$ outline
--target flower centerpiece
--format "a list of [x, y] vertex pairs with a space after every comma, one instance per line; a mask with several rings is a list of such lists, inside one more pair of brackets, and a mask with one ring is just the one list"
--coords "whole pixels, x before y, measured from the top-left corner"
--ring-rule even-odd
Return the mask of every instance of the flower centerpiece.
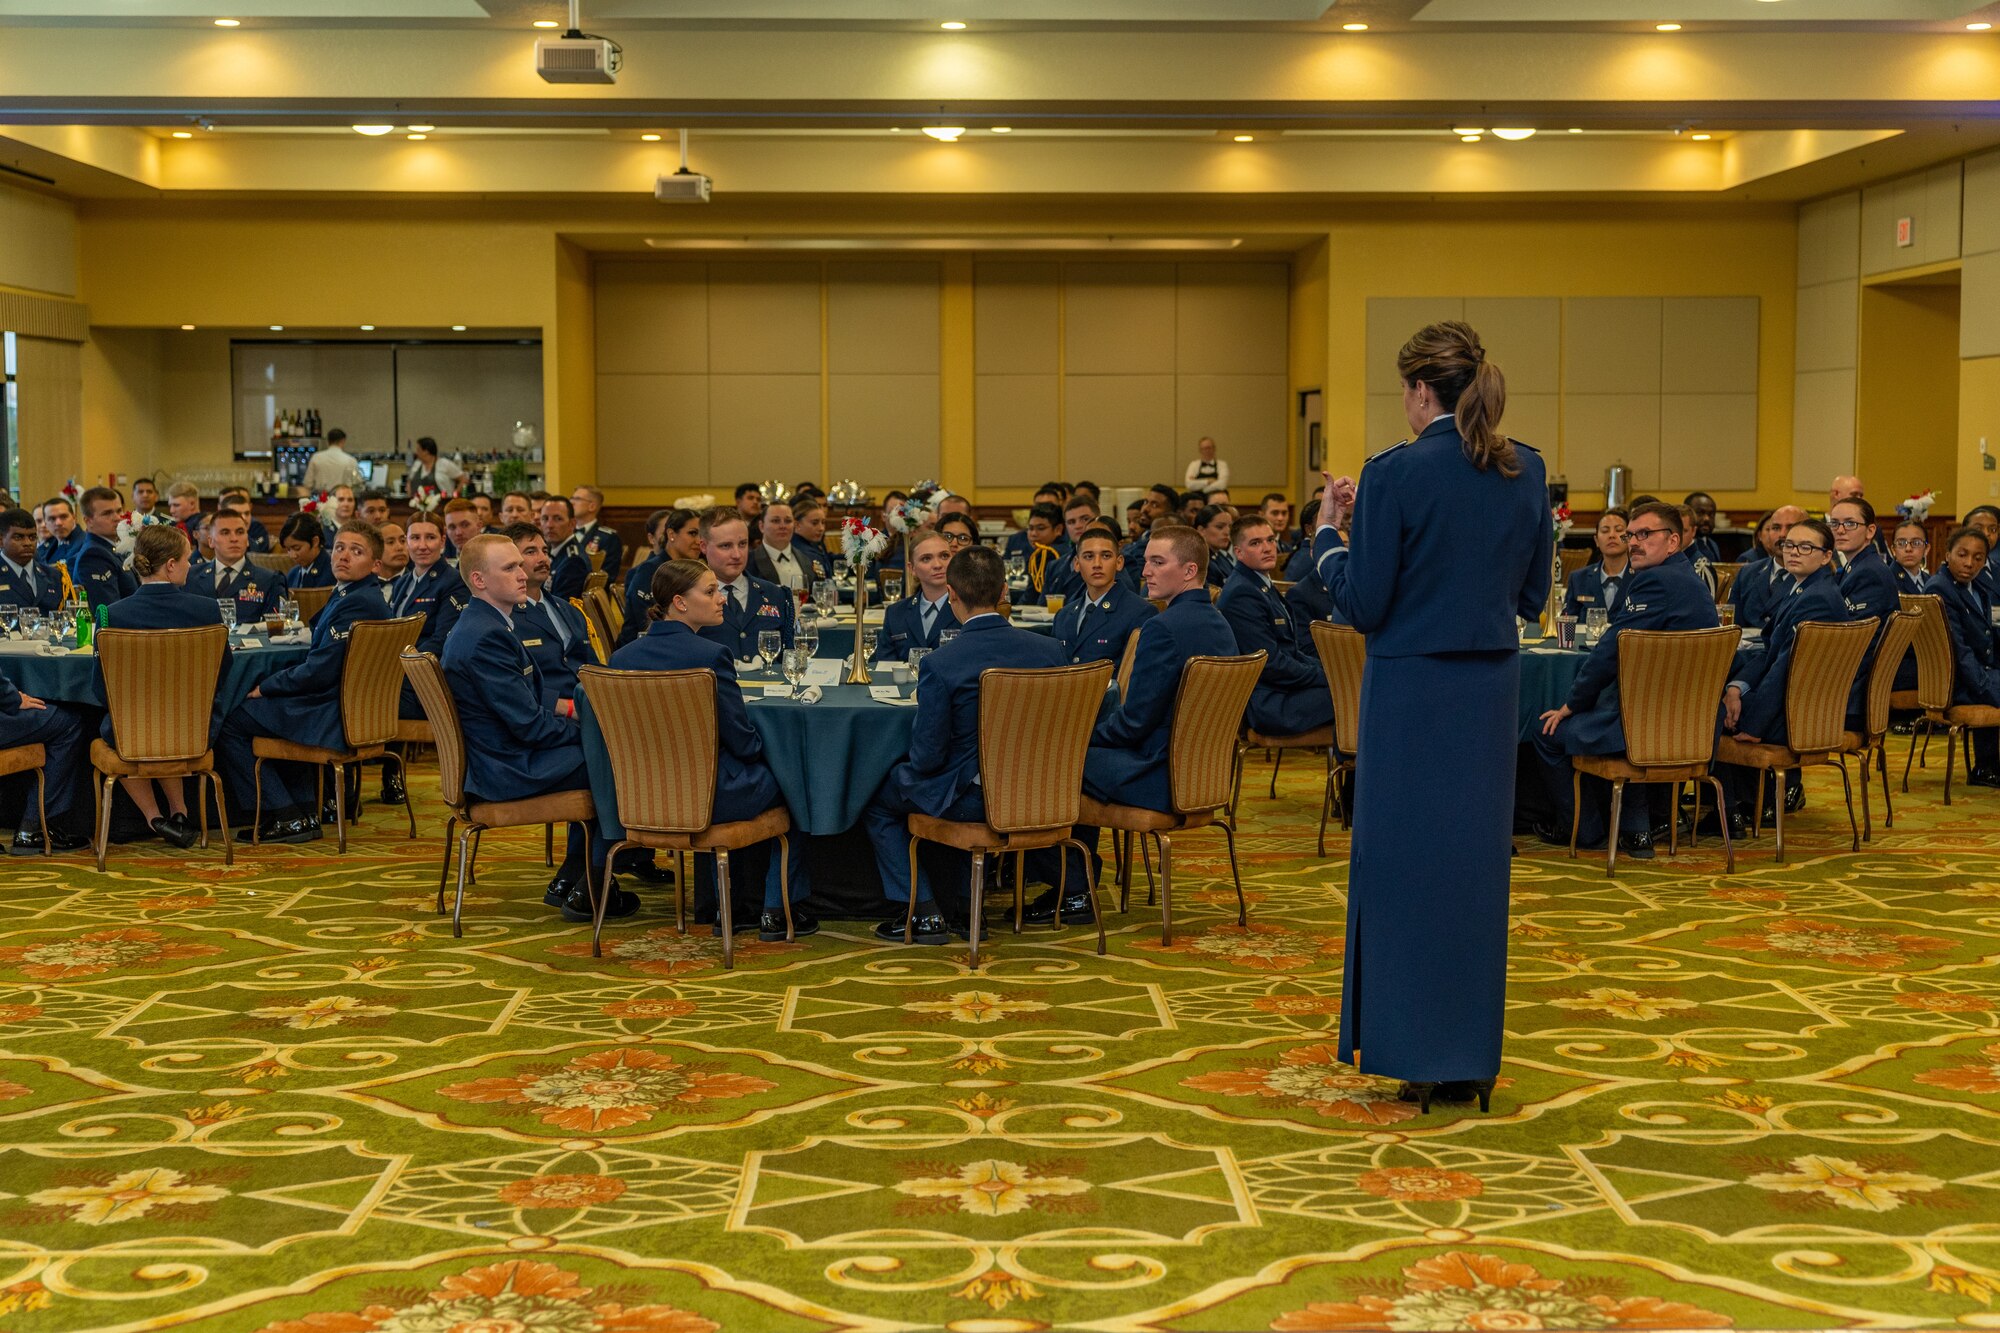
[[330, 492], [323, 491], [315, 495], [307, 495], [300, 498], [298, 504], [298, 512], [319, 517], [322, 510], [331, 504]]
[[116, 529], [114, 551], [128, 562], [133, 551], [138, 533], [144, 528], [173, 521], [167, 518], [149, 513], [143, 514], [128, 512], [120, 520]]
[[700, 513], [714, 507], [716, 503], [716, 496], [710, 492], [677, 497], [670, 502], [672, 508], [680, 508]]
[[950, 493], [935, 481], [927, 479], [916, 484], [907, 496], [889, 506], [885, 514], [885, 522], [896, 533], [905, 535], [928, 526], [935, 520], [938, 506]]
[[846, 683], [866, 685], [871, 681], [864, 649], [864, 621], [867, 602], [868, 566], [886, 551], [887, 536], [859, 515], [851, 515], [842, 521], [840, 532], [842, 552], [855, 579], [854, 615], [854, 650]]
[[1936, 499], [1935, 490], [1928, 490], [1914, 495], [1897, 505], [1897, 511], [1902, 521], [1924, 524]]
[[440, 489], [431, 485], [420, 486], [410, 501], [413, 512], [426, 515], [435, 515], [444, 502], [444, 495]]

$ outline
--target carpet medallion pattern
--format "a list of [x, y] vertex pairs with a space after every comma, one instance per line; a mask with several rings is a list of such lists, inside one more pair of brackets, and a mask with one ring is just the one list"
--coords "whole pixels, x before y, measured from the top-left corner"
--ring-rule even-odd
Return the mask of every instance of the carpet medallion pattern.
[[709, 1333], [713, 1330], [1148, 1330], [2000, 1328], [2000, 794], [1976, 790], [1945, 809], [1932, 769], [1858, 855], [1822, 777], [1781, 867], [1767, 838], [1743, 848], [1733, 875], [1713, 842], [1618, 871], [1533, 846], [1515, 863], [1506, 1065], [1492, 1113], [1439, 1104], [1427, 1115], [1336, 1057], [1347, 840], [1311, 855], [1319, 788], [1305, 772], [1247, 784], [1242, 860], [1252, 924], [1238, 928], [1220, 838], [1177, 845], [1176, 937], [1164, 945], [1141, 884], [1101, 960], [1087, 930], [998, 932], [986, 967], [967, 970], [963, 950], [882, 947], [856, 922], [790, 945], [741, 940], [731, 973], [707, 931], [677, 933], [669, 889], [608, 931], [604, 957], [541, 905], [540, 836], [488, 836], [461, 940], [432, 909], [441, 810], [420, 810], [423, 840], [373, 805], [346, 858], [326, 844], [220, 855], [128, 848], [101, 875], [75, 859], [8, 861], [0, 904], [0, 1333], [165, 1328], [252, 1333]]

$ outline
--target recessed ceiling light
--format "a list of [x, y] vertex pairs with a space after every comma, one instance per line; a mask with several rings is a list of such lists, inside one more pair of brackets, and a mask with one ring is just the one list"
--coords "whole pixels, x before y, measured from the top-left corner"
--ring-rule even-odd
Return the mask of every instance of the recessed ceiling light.
[[640, 136], [642, 141], [651, 142], [656, 142], [661, 140], [662, 136], [656, 133], [647, 133]]
[[1661, 32], [1675, 32], [1681, 30], [1681, 24], [1674, 22], [1665, 22], [1655, 24], [1655, 30]]
[[1350, 32], [1359, 32], [1368, 30], [1369, 25], [1365, 23], [1356, 22], [1342, 24], [1342, 30]]
[[1483, 128], [1475, 127], [1454, 127], [1452, 132], [1461, 136], [1466, 136], [1479, 135], [1484, 133]]
[[1492, 132], [1495, 136], [1510, 141], [1520, 141], [1533, 137], [1537, 131], [1532, 128], [1495, 128]]
[[428, 134], [418, 133], [411, 133], [406, 135], [406, 139], [412, 141], [424, 141], [428, 139]]
[[992, 133], [1001, 134], [1012, 133], [1012, 126], [995, 126], [990, 128]]
[[372, 324], [365, 324], [358, 326], [360, 331], [375, 331], [376, 326]]
[[451, 330], [455, 332], [462, 332], [467, 330], [467, 326], [460, 324], [451, 325]]
[[1249, 134], [1238, 134], [1233, 136], [1233, 141], [1239, 143], [1248, 143], [1254, 141], [1254, 136]]
[[433, 130], [435, 126], [428, 124], [412, 124], [407, 127], [408, 131], [419, 133], [427, 133]]
[[1567, 132], [1571, 134], [1582, 134], [1584, 131], [1580, 128], [1570, 128]]
[[1692, 139], [1697, 142], [1707, 142], [1712, 140], [1712, 135], [1707, 133], [1697, 133], [1692, 135]]
[[175, 131], [171, 133], [171, 138], [185, 140], [193, 137], [191, 132], [183, 131]]
[[1475, 133], [1469, 133], [1461, 136], [1461, 141], [1467, 143], [1477, 143], [1481, 141], [1482, 135]]
[[556, 20], [546, 19], [532, 21], [532, 26], [539, 29], [555, 29], [561, 26], [560, 22]]
[[966, 130], [961, 126], [925, 126], [922, 131], [926, 135], [941, 142], [952, 143], [957, 141]]
[[217, 18], [212, 21], [214, 26], [225, 28], [232, 28], [240, 26], [240, 20], [232, 18]]
[[280, 325], [272, 325], [267, 327], [269, 327], [269, 331], [278, 332], [284, 331], [284, 326]]
[[1979, 21], [1981, 22], [1973, 22], [1966, 25], [1968, 31], [1986, 31], [1991, 29], [1993, 25], [1989, 22]]
[[965, 29], [967, 25], [961, 21], [944, 21], [939, 25], [943, 30], [952, 31], [960, 31]]
[[180, 326], [182, 331], [192, 331], [197, 327], [192, 324], [184, 324]]
[[378, 137], [388, 134], [394, 129], [394, 125], [382, 124], [357, 124], [350, 126], [354, 131], [367, 137]]

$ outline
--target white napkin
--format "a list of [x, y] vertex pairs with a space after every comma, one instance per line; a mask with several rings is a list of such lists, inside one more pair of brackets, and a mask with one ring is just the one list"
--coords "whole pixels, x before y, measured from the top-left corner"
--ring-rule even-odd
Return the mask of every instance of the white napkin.
[[59, 656], [69, 654], [69, 649], [46, 640], [0, 639], [0, 653], [17, 656]]
[[270, 638], [268, 643], [274, 646], [281, 645], [302, 645], [310, 643], [311, 637], [309, 628], [302, 627], [297, 630]]
[[818, 702], [822, 696], [821, 688], [817, 685], [808, 685], [794, 695], [796, 701], [805, 704], [810, 704]]

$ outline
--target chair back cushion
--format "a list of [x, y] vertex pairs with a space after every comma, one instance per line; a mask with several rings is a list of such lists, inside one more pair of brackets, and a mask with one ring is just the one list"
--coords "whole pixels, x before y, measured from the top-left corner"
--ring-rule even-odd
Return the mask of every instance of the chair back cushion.
[[1849, 622], [1804, 622], [1799, 626], [1786, 693], [1788, 744], [1797, 753], [1831, 751], [1844, 745], [1847, 701], [1855, 679], [1878, 625], [1871, 617]]
[[1914, 643], [1918, 666], [1917, 692], [1920, 705], [1927, 710], [1942, 711], [1951, 705], [1954, 684], [1955, 664], [1951, 638], [1940, 597], [1934, 594], [1902, 594], [1899, 599], [1902, 610], [1916, 610], [1920, 617]]
[[268, 552], [250, 552], [248, 558], [253, 564], [262, 569], [282, 574], [294, 567], [294, 562], [289, 554], [281, 550]]
[[1728, 601], [1733, 584], [1743, 568], [1742, 563], [1717, 563], [1711, 566], [1716, 578], [1715, 596], [1718, 606]]
[[1046, 830], [1076, 824], [1080, 812], [1082, 771], [1088, 742], [1113, 672], [1108, 660], [1058, 668], [993, 668], [980, 673], [980, 773], [989, 826], [1004, 834]]
[[329, 602], [336, 588], [330, 586], [305, 586], [289, 590], [287, 595], [298, 604], [301, 622], [309, 626]]
[[1134, 665], [1140, 634], [1135, 628], [1128, 635], [1117, 671], [1116, 679], [1121, 703], [1125, 699]]
[[449, 807], [461, 807], [465, 799], [466, 753], [464, 734], [448, 683], [438, 658], [430, 653], [405, 650], [399, 658], [403, 673], [411, 685], [428, 720], [437, 754], [442, 798]]
[[1361, 688], [1366, 659], [1365, 636], [1351, 627], [1317, 620], [1310, 625], [1315, 646], [1332, 695], [1336, 744], [1341, 753], [1350, 757], [1357, 755]]
[[608, 557], [606, 552], [593, 553], [593, 564], [600, 566], [587, 574], [584, 589], [586, 593], [604, 588], [608, 585], [609, 573], [601, 567], [603, 560]]
[[424, 624], [422, 614], [387, 620], [354, 622], [342, 671], [341, 700], [343, 727], [351, 749], [387, 743], [396, 738], [401, 685], [400, 654], [417, 642]]
[[1175, 812], [1186, 814], [1216, 810], [1231, 799], [1239, 736], [1247, 707], [1268, 655], [1261, 650], [1246, 656], [1191, 656], [1184, 665], [1177, 692], [1169, 753], [1170, 791]]
[[1617, 640], [1620, 714], [1630, 763], [1641, 766], [1687, 765], [1707, 762], [1714, 754], [1718, 715], [1732, 660], [1740, 639], [1740, 628], [1731, 626], [1696, 630], [1666, 631], [1623, 630]]
[[114, 734], [114, 747], [125, 762], [170, 762], [197, 758], [210, 748], [210, 724], [228, 630], [220, 623], [196, 627], [154, 630], [105, 628], [95, 638]]
[[1890, 724], [1890, 703], [1896, 675], [1919, 630], [1921, 612], [1907, 609], [1888, 616], [1876, 648], [1876, 655], [1871, 667], [1866, 696], [1866, 726], [1870, 737], [1886, 734]]
[[618, 819], [629, 830], [664, 833], [697, 833], [712, 825], [717, 764], [716, 675], [712, 670], [632, 671], [586, 666], [580, 669], [580, 691], [586, 695], [602, 733], [616, 788]]

